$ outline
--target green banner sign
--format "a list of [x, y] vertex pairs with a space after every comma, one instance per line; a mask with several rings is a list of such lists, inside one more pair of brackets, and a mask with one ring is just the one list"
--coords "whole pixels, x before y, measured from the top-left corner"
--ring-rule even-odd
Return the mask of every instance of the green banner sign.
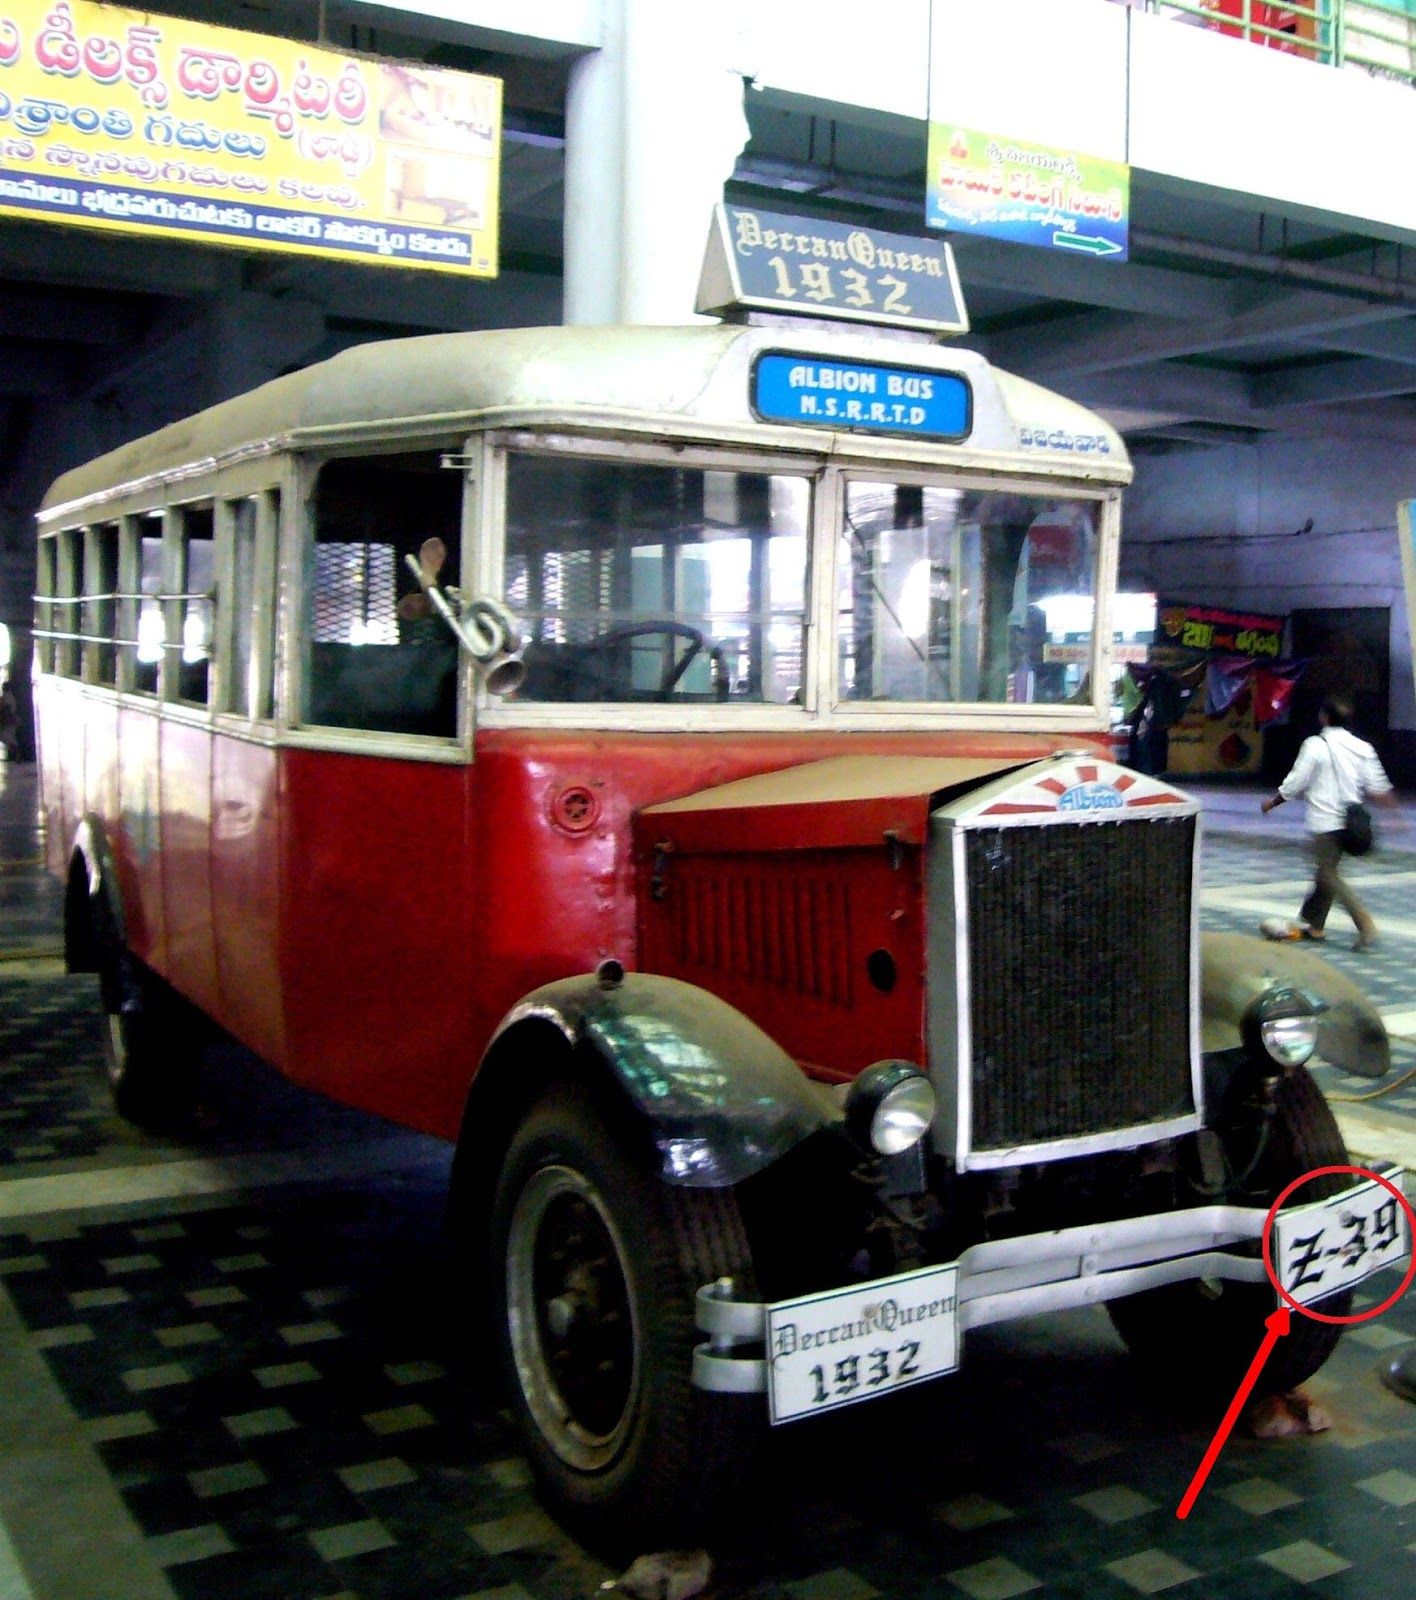
[[1117, 261], [1128, 258], [1129, 168], [1126, 164], [931, 120], [928, 139], [926, 225], [956, 233], [981, 235]]

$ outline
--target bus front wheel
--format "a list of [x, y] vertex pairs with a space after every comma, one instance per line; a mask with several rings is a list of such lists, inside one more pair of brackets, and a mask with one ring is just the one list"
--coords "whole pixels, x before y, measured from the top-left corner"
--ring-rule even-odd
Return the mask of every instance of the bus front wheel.
[[[1233, 1393], [1263, 1338], [1264, 1320], [1278, 1305], [1271, 1285], [1201, 1280], [1161, 1287], [1108, 1303], [1112, 1322], [1133, 1355], [1170, 1389], [1209, 1404], [1220, 1404]], [[1278, 1089], [1269, 1128], [1245, 1190], [1223, 1197], [1238, 1204], [1267, 1206], [1290, 1183], [1315, 1169], [1348, 1165], [1350, 1158], [1333, 1113], [1306, 1067], [1292, 1068]], [[1254, 1393], [1260, 1397], [1291, 1391], [1315, 1373], [1333, 1352], [1343, 1328], [1296, 1315], [1289, 1335], [1281, 1340], [1259, 1376]], [[1315, 1179], [1296, 1197], [1300, 1201], [1323, 1199], [1342, 1191], [1350, 1181], [1345, 1175]], [[1348, 1315], [1353, 1295], [1347, 1289], [1315, 1303], [1314, 1310], [1337, 1317]], [[1231, 1160], [1242, 1162], [1256, 1140], [1252, 1125], [1231, 1151]]]
[[491, 1286], [506, 1386], [538, 1483], [557, 1511], [608, 1547], [647, 1549], [703, 1534], [731, 1483], [740, 1480], [761, 1431], [760, 1409], [747, 1397], [707, 1395], [691, 1385], [697, 1287], [725, 1275], [751, 1291], [750, 1251], [732, 1193], [668, 1187], [626, 1148], [588, 1094], [569, 1086], [554, 1089], [528, 1113], [511, 1142], [498, 1182], [491, 1218]]

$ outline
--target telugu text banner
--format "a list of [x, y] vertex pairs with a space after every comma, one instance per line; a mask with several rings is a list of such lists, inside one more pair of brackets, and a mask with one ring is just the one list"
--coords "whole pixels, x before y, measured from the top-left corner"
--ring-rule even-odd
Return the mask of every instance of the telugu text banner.
[[78, 0], [0, 0], [0, 215], [487, 277], [496, 275], [501, 88], [499, 79], [338, 53], [302, 43]]
[[1127, 260], [1130, 169], [1126, 164], [934, 121], [932, 112], [928, 131], [926, 225], [958, 233], [981, 235], [1119, 262]]

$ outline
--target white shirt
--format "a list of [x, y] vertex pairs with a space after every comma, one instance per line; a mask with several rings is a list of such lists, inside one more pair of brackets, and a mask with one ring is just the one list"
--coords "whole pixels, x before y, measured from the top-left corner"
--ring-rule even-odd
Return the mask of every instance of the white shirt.
[[1317, 835], [1344, 829], [1346, 807], [1371, 795], [1388, 793], [1392, 786], [1373, 747], [1343, 728], [1327, 728], [1322, 734], [1306, 738], [1292, 769], [1277, 790], [1288, 801], [1306, 795], [1306, 829]]

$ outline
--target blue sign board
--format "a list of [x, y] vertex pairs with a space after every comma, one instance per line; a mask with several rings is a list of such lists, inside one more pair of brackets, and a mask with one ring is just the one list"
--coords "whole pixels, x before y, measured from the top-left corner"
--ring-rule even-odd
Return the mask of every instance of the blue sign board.
[[971, 426], [971, 389], [960, 374], [919, 368], [820, 358], [807, 355], [772, 352], [761, 354], [754, 367], [750, 386], [754, 411], [761, 420], [956, 441], [967, 436]]

